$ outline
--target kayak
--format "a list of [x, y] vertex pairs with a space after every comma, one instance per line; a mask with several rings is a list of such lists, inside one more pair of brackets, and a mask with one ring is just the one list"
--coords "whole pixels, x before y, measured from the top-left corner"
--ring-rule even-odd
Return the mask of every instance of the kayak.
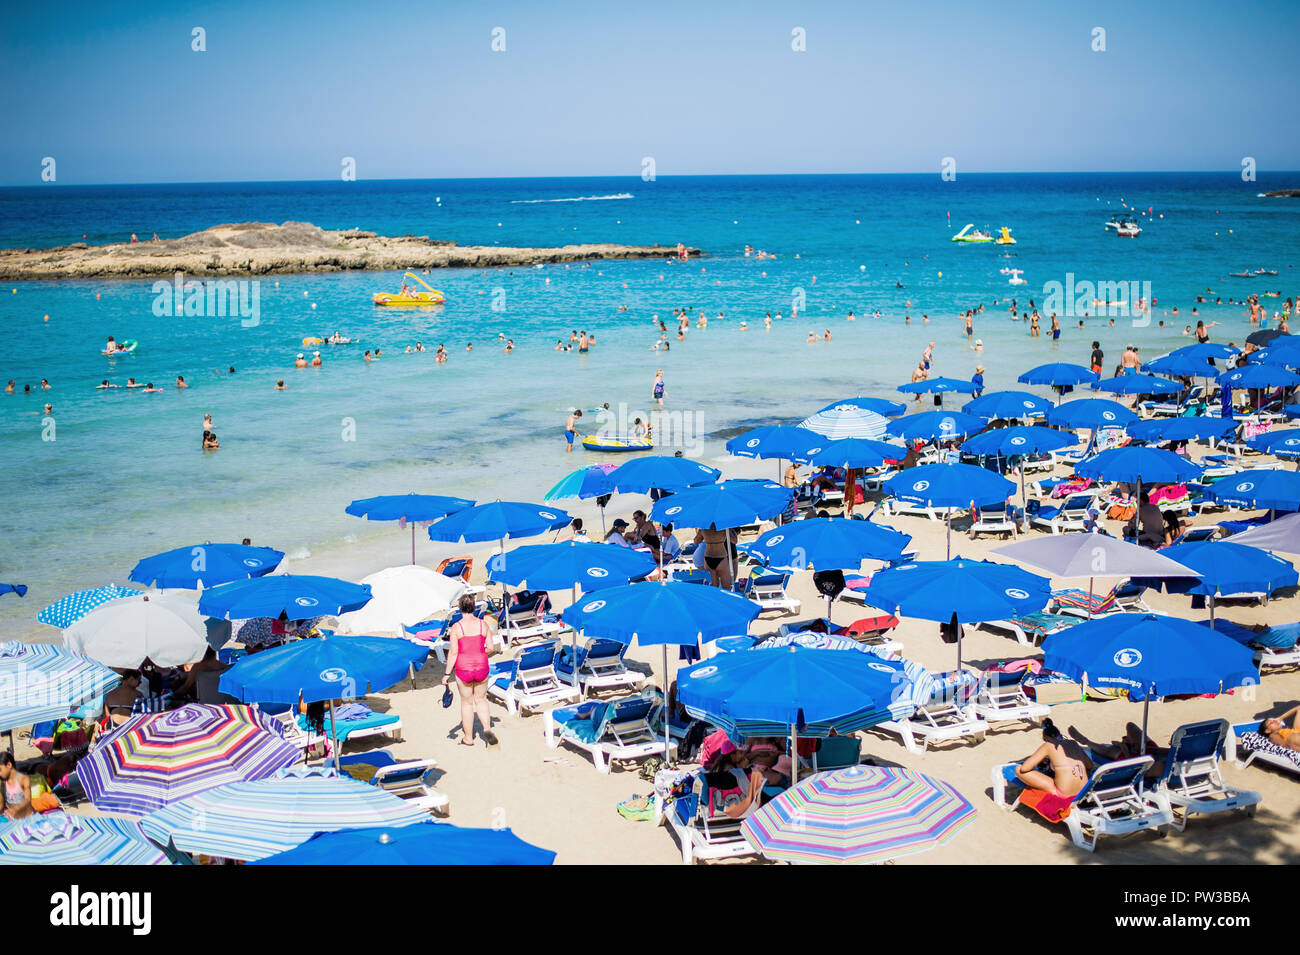
[[650, 450], [654, 448], [651, 438], [617, 438], [598, 436], [587, 436], [582, 439], [583, 449], [606, 452], [624, 452]]

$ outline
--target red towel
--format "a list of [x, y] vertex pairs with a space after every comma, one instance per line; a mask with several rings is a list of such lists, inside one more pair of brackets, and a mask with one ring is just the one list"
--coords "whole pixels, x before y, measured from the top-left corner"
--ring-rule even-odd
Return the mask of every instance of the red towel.
[[1025, 789], [1020, 798], [1020, 803], [1033, 809], [1042, 817], [1049, 822], [1054, 824], [1063, 821], [1070, 813], [1073, 803], [1071, 799], [1041, 790], [1033, 789]]

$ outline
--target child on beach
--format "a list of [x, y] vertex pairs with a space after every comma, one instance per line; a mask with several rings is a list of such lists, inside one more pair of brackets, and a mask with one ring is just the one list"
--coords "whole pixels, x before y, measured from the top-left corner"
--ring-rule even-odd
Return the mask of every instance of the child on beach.
[[582, 417], [583, 412], [579, 409], [571, 412], [566, 421], [565, 428], [565, 435], [567, 444], [566, 453], [572, 453], [574, 441], [577, 436], [576, 427], [577, 420]]
[[664, 378], [664, 374], [662, 369], [658, 369], [655, 374], [655, 377], [652, 388], [652, 396], [659, 406], [663, 407], [663, 400], [665, 391]]

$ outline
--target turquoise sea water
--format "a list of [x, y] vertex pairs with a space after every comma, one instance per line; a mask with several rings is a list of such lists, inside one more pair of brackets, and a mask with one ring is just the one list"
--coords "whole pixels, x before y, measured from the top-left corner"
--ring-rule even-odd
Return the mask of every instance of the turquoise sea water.
[[[398, 273], [344, 273], [261, 278], [259, 324], [246, 328], [239, 318], [155, 316], [153, 281], [10, 282], [0, 289], [1, 380], [16, 379], [19, 395], [0, 395], [0, 467], [5, 475], [0, 580], [28, 583], [29, 597], [0, 601], [0, 628], [26, 624], [41, 605], [75, 588], [124, 579], [137, 557], [197, 540], [241, 538], [314, 553], [354, 537], [389, 532], [343, 515], [348, 500], [374, 494], [414, 490], [535, 500], [567, 470], [597, 456], [565, 453], [561, 428], [568, 408], [625, 404], [629, 416], [648, 412], [654, 371], [665, 369], [668, 409], [693, 429], [687, 453], [716, 458], [726, 437], [749, 425], [805, 416], [835, 398], [858, 393], [894, 396], [928, 340], [936, 341], [936, 374], [968, 378], [980, 362], [990, 390], [1012, 386], [1018, 372], [1051, 359], [1086, 363], [1092, 339], [1101, 340], [1110, 367], [1130, 340], [1149, 358], [1182, 344], [1197, 292], [1235, 298], [1269, 289], [1296, 296], [1300, 201], [1257, 197], [1265, 189], [1300, 185], [1300, 175], [1263, 175], [1253, 184], [1229, 174], [960, 175], [954, 183], [931, 176], [730, 177], [229, 184], [0, 190], [0, 247], [28, 247], [180, 235], [222, 222], [305, 220], [326, 227], [423, 234], [467, 244], [549, 246], [576, 242], [689, 243], [707, 254], [691, 262], [634, 261], [489, 271], [441, 270], [425, 278], [448, 296], [442, 309], [395, 312], [372, 307], [372, 292], [397, 288]], [[1149, 282], [1157, 304], [1149, 326], [1066, 317], [1060, 342], [1029, 338], [1027, 324], [1008, 320], [1007, 299], [1043, 304], [1045, 284], [1075, 282]], [[294, 370], [302, 337], [336, 331], [362, 339], [362, 346], [323, 348], [323, 368]], [[1216, 340], [1241, 340], [1250, 329], [1241, 307], [1198, 305]], [[1137, 240], [1119, 239], [1102, 226], [1121, 201], [1154, 213]], [[968, 221], [981, 228], [1011, 227], [1019, 244], [1009, 248], [948, 241]], [[709, 315], [709, 328], [676, 342], [670, 312], [681, 305]], [[586, 328], [599, 342], [586, 356], [552, 350], [557, 339]], [[161, 395], [95, 390], [103, 378], [122, 384], [129, 376], [161, 386]], [[975, 331], [986, 347], [978, 356], [967, 347], [959, 312], [982, 303]], [[110, 361], [99, 352], [109, 334], [141, 342], [135, 354]], [[199, 448], [203, 413], [212, 413], [222, 449], [205, 455]], [[656, 353], [654, 314], [669, 322], [672, 351]], [[1228, 279], [1243, 268], [1278, 269], [1277, 278]], [[1003, 267], [1023, 269], [1026, 285], [1009, 286]], [[383, 361], [367, 365], [360, 357], [364, 347], [383, 349]], [[766, 261], [742, 254], [746, 244], [777, 254]], [[497, 334], [512, 337], [517, 349], [505, 356]], [[451, 353], [445, 365], [432, 359], [439, 342]], [[833, 342], [805, 343], [829, 327]], [[763, 313], [784, 316], [765, 333]], [[419, 339], [429, 351], [402, 353]]]

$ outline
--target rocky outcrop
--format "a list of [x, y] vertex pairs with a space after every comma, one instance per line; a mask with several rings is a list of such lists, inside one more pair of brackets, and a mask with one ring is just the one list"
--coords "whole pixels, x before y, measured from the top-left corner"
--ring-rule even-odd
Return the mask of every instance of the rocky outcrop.
[[1300, 189], [1284, 189], [1265, 192], [1263, 195], [1266, 197], [1279, 197], [1300, 198]]
[[[180, 272], [190, 275], [259, 275], [327, 271], [505, 267], [599, 259], [655, 258], [676, 255], [676, 249], [665, 246], [629, 246], [613, 244], [581, 244], [557, 248], [461, 247], [454, 242], [413, 235], [390, 237], [363, 230], [331, 231], [303, 222], [267, 223], [222, 224], [181, 238], [94, 246], [78, 243], [45, 250], [23, 249], [0, 250], [0, 279], [88, 278], [161, 276]], [[693, 257], [699, 249], [688, 250]]]

